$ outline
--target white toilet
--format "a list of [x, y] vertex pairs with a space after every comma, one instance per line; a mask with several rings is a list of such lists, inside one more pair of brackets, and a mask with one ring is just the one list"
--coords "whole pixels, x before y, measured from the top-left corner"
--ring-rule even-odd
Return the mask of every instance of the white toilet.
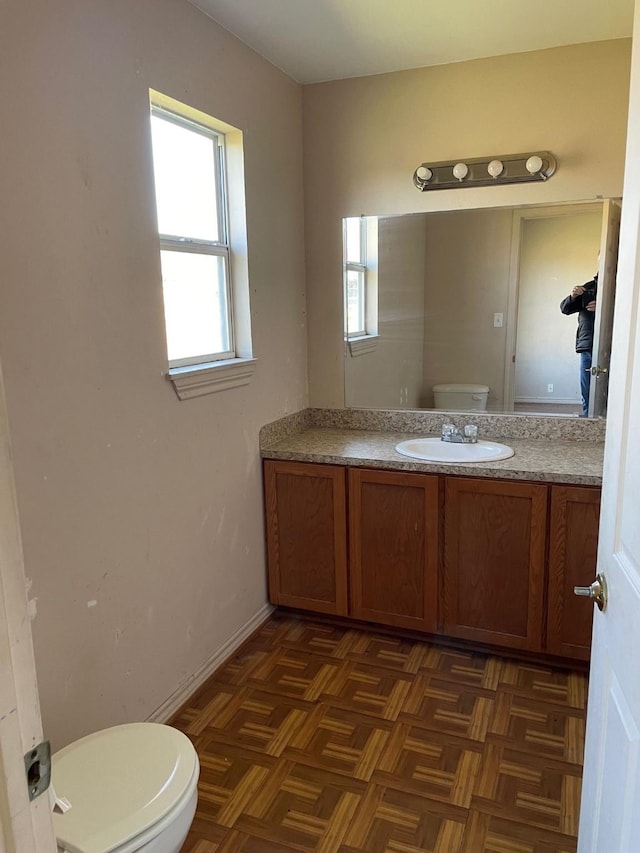
[[52, 781], [56, 796], [69, 802], [72, 808], [62, 814], [54, 810], [53, 819], [59, 853], [178, 853], [187, 835], [196, 810], [199, 761], [191, 741], [181, 732], [169, 726], [152, 723], [132, 723], [118, 726], [94, 733], [70, 744], [52, 756]]
[[489, 386], [478, 384], [464, 384], [450, 383], [434, 385], [432, 389], [434, 397], [434, 408], [447, 411], [486, 411], [489, 391]]

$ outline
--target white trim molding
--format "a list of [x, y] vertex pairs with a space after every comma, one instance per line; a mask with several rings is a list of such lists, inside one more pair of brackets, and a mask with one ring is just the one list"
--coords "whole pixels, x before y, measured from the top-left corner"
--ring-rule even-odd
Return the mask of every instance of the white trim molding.
[[248, 358], [236, 358], [226, 360], [169, 369], [166, 374], [167, 379], [173, 383], [176, 393], [180, 400], [188, 399], [246, 385], [250, 382], [258, 359]]
[[251, 634], [267, 621], [275, 609], [273, 605], [267, 603], [242, 626], [192, 675], [164, 702], [147, 718], [149, 722], [166, 723], [187, 701], [196, 691], [218, 668], [223, 665]]
[[376, 350], [379, 338], [379, 335], [375, 334], [376, 335], [368, 335], [347, 340], [348, 347], [351, 357], [355, 357], [367, 354]]
[[24, 756], [43, 740], [31, 629], [31, 618], [34, 613], [34, 600], [28, 601], [10, 443], [4, 388], [0, 370], [0, 851], [27, 853], [55, 853], [56, 847], [48, 794], [44, 792], [30, 802]]
[[537, 397], [533, 396], [516, 396], [514, 402], [517, 404], [549, 404], [553, 405], [557, 404], [566, 405], [573, 405], [582, 408], [582, 404], [581, 399], [576, 396], [570, 397], [556, 397], [552, 395], [542, 396]]

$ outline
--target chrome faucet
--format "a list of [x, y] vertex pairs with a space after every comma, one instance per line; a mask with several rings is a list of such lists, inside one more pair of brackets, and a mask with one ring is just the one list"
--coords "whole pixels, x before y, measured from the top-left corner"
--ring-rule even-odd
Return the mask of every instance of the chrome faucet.
[[468, 424], [463, 427], [462, 431], [453, 424], [447, 423], [442, 426], [441, 440], [446, 442], [455, 443], [477, 443], [478, 439], [478, 429], [476, 425], [472, 424]]

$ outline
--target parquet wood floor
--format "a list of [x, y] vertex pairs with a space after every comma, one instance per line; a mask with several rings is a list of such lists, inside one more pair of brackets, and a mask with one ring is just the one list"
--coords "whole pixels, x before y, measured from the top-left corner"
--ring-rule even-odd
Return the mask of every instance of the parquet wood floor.
[[442, 648], [423, 643], [276, 614], [205, 684], [172, 722], [193, 740], [201, 761], [198, 810], [182, 853], [460, 853], [571, 853], [576, 850], [587, 684], [583, 674]]

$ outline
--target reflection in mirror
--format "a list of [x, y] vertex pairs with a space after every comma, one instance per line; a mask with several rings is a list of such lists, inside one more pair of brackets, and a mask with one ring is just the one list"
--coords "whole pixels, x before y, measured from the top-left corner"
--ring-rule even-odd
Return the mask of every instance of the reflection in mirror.
[[[598, 270], [598, 253], [610, 260], [605, 276], [601, 268], [600, 285], [614, 286], [616, 247], [608, 246], [607, 228], [609, 201], [584, 204], [454, 211], [366, 218], [377, 222], [377, 246], [369, 246], [365, 260], [368, 299], [377, 303], [377, 324], [375, 332], [348, 339], [345, 346], [345, 405], [364, 408], [435, 408], [433, 387], [444, 384], [489, 386], [489, 395], [475, 394], [465, 399], [470, 405], [444, 405], [439, 395], [437, 408], [476, 410], [486, 405], [487, 412], [516, 412], [576, 416], [581, 413], [580, 358], [575, 352], [577, 315], [567, 316], [560, 311], [560, 302], [574, 287], [592, 279]], [[597, 406], [592, 402], [590, 416], [605, 415], [606, 392]], [[610, 339], [610, 330], [596, 330], [596, 338]], [[609, 315], [601, 321], [611, 326]], [[597, 382], [607, 382], [605, 372]], [[596, 328], [601, 318], [596, 310]]]

